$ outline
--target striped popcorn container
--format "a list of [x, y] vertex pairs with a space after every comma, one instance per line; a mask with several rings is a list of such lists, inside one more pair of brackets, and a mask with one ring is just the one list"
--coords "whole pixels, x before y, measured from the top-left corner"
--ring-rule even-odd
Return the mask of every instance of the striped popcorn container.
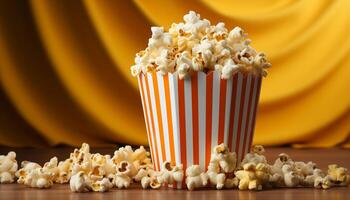
[[244, 155], [249, 151], [252, 142], [255, 123], [255, 119], [259, 98], [261, 83], [261, 76], [257, 76], [250, 73], [237, 73], [227, 80], [220, 78], [220, 74], [215, 71], [207, 74], [203, 72], [197, 72], [189, 77], [182, 80], [179, 79], [177, 73], [163, 75], [158, 72], [143, 74], [138, 75], [138, 80], [151, 155], [156, 170], [161, 170], [162, 163], [165, 161], [170, 161], [175, 164], [182, 164], [184, 169], [191, 165], [196, 164], [200, 165], [204, 171], [208, 165], [213, 147], [224, 142], [229, 147], [230, 151], [235, 151], [237, 155], [238, 161], [242, 160]]

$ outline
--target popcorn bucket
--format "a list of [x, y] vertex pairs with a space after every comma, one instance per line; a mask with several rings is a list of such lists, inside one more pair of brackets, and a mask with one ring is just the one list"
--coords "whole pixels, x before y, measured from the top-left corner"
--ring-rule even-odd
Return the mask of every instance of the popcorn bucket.
[[221, 79], [219, 73], [215, 71], [207, 74], [203, 72], [198, 72], [187, 78], [180, 80], [177, 73], [163, 75], [158, 72], [143, 74], [138, 75], [138, 80], [151, 155], [154, 164], [155, 170], [161, 170], [162, 163], [165, 161], [170, 161], [175, 164], [183, 164], [184, 171], [189, 166], [195, 164], [199, 164], [204, 171], [208, 165], [213, 147], [222, 143], [226, 144], [230, 150], [236, 152], [238, 164], [249, 150], [252, 142], [255, 123], [255, 119], [259, 97], [262, 78], [249, 72], [245, 74], [240, 72], [236, 74], [229, 79]]

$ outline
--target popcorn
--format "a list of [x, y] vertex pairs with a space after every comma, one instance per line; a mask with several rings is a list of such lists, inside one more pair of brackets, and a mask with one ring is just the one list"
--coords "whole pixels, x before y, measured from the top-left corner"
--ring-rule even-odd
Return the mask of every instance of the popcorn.
[[27, 175], [24, 180], [24, 184], [30, 186], [30, 187], [41, 188], [48, 188], [52, 186], [53, 185], [53, 181], [52, 180], [53, 174], [49, 172], [47, 172], [42, 168], [37, 168], [35, 169], [30, 171]]
[[72, 164], [73, 160], [69, 158], [64, 161], [60, 161], [58, 164], [57, 168], [58, 170], [58, 174], [55, 180], [53, 181], [56, 183], [60, 183], [60, 184], [64, 183], [68, 183], [72, 174], [71, 173]]
[[79, 172], [71, 177], [70, 182], [70, 187], [71, 191], [76, 192], [87, 192], [91, 190], [91, 182], [86, 174], [82, 171]]
[[[305, 177], [303, 181], [303, 185], [308, 186], [314, 186], [315, 182], [316, 179], [325, 177], [324, 171], [323, 173], [322, 170], [315, 168], [317, 169], [314, 169], [312, 174]], [[318, 185], [317, 183], [316, 185]]]
[[195, 188], [199, 188], [207, 185], [208, 184], [209, 176], [204, 172], [202, 170], [199, 165], [191, 165], [193, 166], [189, 166], [186, 170], [186, 182], [185, 180], [188, 189], [190, 190], [194, 190]]
[[152, 35], [150, 39], [149, 38], [148, 46], [152, 49], [166, 48], [166, 47], [171, 45], [172, 43], [172, 38], [170, 34], [164, 32], [164, 28], [162, 27], [151, 27]]
[[141, 181], [141, 185], [143, 189], [148, 189], [146, 188], [150, 187], [151, 179], [149, 176], [146, 176], [142, 177]]
[[[139, 183], [145, 189], [149, 188], [158, 189], [164, 184], [181, 184], [184, 177], [182, 165], [173, 165], [169, 160], [163, 163], [161, 171], [154, 171], [152, 163], [149, 157], [149, 152], [142, 146], [134, 151], [130, 146], [122, 147], [115, 151], [113, 157], [109, 155], [102, 155], [98, 153], [91, 154], [89, 145], [84, 143], [80, 149], [75, 149], [68, 159], [58, 162], [57, 157], [53, 157], [41, 167], [38, 163], [26, 161], [21, 162], [21, 169], [17, 171], [16, 154], [13, 152], [0, 156], [0, 178], [1, 183], [14, 181], [14, 175], [18, 177], [18, 182], [26, 185], [30, 187], [41, 188], [50, 188], [54, 183], [65, 183], [69, 182], [72, 192], [105, 192], [111, 189], [114, 185], [118, 188], [127, 188], [133, 183]], [[199, 165], [195, 165], [189, 166], [186, 170], [186, 177], [185, 182], [188, 189], [193, 190], [197, 188], [205, 187], [208, 185], [208, 181], [218, 189], [227, 188], [229, 189], [238, 187], [241, 190], [261, 190], [265, 187], [271, 186], [276, 187], [296, 187], [300, 186], [327, 189], [337, 186], [348, 186], [350, 182], [350, 176], [347, 172], [346, 168], [335, 165], [329, 165], [327, 173], [317, 168], [315, 163], [309, 162], [294, 161], [285, 153], [280, 154], [273, 164], [269, 165], [264, 155], [265, 149], [260, 145], [255, 145], [250, 153], [245, 156], [243, 160], [240, 168], [236, 169], [236, 153], [230, 152], [223, 143], [214, 147], [209, 164], [207, 172], [204, 172]]]
[[130, 176], [133, 170], [133, 166], [128, 162], [127, 161], [123, 161], [121, 162], [120, 162], [117, 168], [117, 172], [115, 176], [114, 183], [116, 187], [120, 189], [123, 188], [127, 188], [130, 186], [131, 180]]
[[16, 153], [12, 151], [5, 155], [0, 155], [0, 183], [10, 183], [14, 182], [15, 178], [15, 174], [18, 168], [18, 165], [16, 159]]
[[176, 63], [178, 67], [178, 69], [177, 71], [180, 79], [182, 79], [189, 75], [190, 71], [192, 67], [192, 61], [190, 55], [191, 54], [187, 51], [183, 51], [179, 56], [178, 61], [177, 59]]
[[332, 184], [329, 176], [322, 177], [318, 176], [320, 177], [316, 177], [314, 181], [314, 187], [319, 189], [323, 188], [321, 189], [328, 189], [333, 186], [332, 185]]
[[176, 23], [172, 24], [168, 32], [165, 31], [163, 27], [151, 27], [152, 36], [149, 40], [147, 48], [135, 55], [135, 64], [131, 68], [131, 74], [134, 76], [144, 73], [158, 71], [163, 75], [176, 72], [181, 80], [193, 72], [202, 71], [206, 73], [210, 71], [217, 70], [222, 74], [221, 78], [228, 79], [236, 73], [240, 71], [245, 72], [251, 72], [255, 75], [267, 76], [267, 71], [265, 70], [271, 66], [267, 61], [265, 54], [256, 52], [250, 45], [251, 41], [247, 37], [241, 27], [235, 27], [229, 32], [224, 23], [220, 22], [215, 25], [211, 25], [209, 21], [205, 19], [201, 19], [199, 14], [191, 11], [183, 17], [184, 22]]
[[[235, 170], [236, 162], [236, 156], [235, 152], [229, 152], [227, 145], [226, 147], [223, 143], [214, 147], [213, 153], [211, 156], [211, 160], [209, 166], [210, 166], [211, 163], [213, 167], [209, 167], [208, 166], [208, 170], [211, 169], [215, 168], [213, 171], [219, 172], [218, 171], [219, 168], [222, 172], [227, 173], [233, 172], [234, 168]], [[215, 167], [214, 168], [216, 161], [218, 166]]]
[[183, 179], [183, 174], [182, 165], [178, 166], [176, 166], [172, 165], [170, 161], [165, 161], [163, 164], [161, 173], [159, 174], [158, 178], [158, 182], [163, 184], [164, 183], [169, 184], [173, 184], [174, 182], [179, 183], [181, 183]]
[[284, 182], [287, 187], [294, 187], [298, 186], [302, 178], [296, 174], [293, 170], [293, 167], [291, 165], [285, 164], [287, 165], [283, 165], [282, 170], [282, 171], [284, 175]]
[[335, 164], [333, 164], [328, 166], [328, 174], [329, 180], [333, 183], [337, 185], [343, 186], [347, 186], [350, 185], [350, 175], [348, 174], [347, 173], [347, 168], [341, 167]]
[[109, 180], [108, 178], [104, 178], [101, 180], [97, 181], [93, 183], [92, 183], [91, 187], [93, 191], [98, 192], [105, 192], [112, 188], [113, 186], [113, 185]]
[[17, 182], [21, 184], [24, 184], [26, 178], [28, 174], [32, 171], [36, 169], [40, 168], [42, 167], [38, 164], [34, 162], [24, 161], [22, 161], [21, 166], [22, 168], [15, 173], [16, 177], [18, 178]]
[[57, 157], [54, 157], [50, 159], [50, 161], [45, 163], [42, 169], [43, 171], [44, 172], [52, 175], [52, 181], [57, 179], [58, 175], [59, 175], [59, 171], [57, 167], [58, 162]]
[[264, 146], [259, 145], [255, 145], [254, 147], [253, 145], [252, 152], [247, 154], [246, 154], [244, 158], [241, 163], [241, 166], [245, 165], [244, 164], [252, 162], [256, 164], [256, 165], [260, 163], [267, 163], [266, 157], [263, 154], [265, 151], [263, 147]]
[[208, 171], [207, 173], [209, 177], [210, 182], [211, 184], [216, 186], [216, 189], [220, 190], [221, 189], [224, 187], [225, 183], [225, 181], [226, 177], [224, 173], [219, 173], [212, 171]]
[[232, 75], [238, 71], [241, 66], [242, 65], [239, 65], [235, 64], [233, 60], [230, 58], [231, 59], [226, 59], [223, 66], [222, 65], [221, 74], [221, 78], [225, 79], [229, 79]]
[[171, 54], [168, 49], [163, 49], [160, 54], [160, 56], [155, 59], [155, 64], [157, 65], [156, 70], [161, 72], [162, 75], [168, 74], [169, 72], [173, 72], [174, 70], [175, 65], [175, 61], [171, 59], [170, 60]]
[[263, 189], [261, 185], [258, 185], [255, 174], [255, 164], [253, 163], [245, 163], [247, 164], [243, 165], [243, 170], [240, 170], [235, 173], [236, 176], [239, 180], [239, 184], [238, 188], [241, 190], [245, 190], [249, 189], [251, 190], [255, 189], [259, 190]]
[[217, 189], [221, 189], [225, 186], [225, 182], [228, 187], [234, 186], [232, 185], [234, 184], [229, 182], [234, 182], [234, 180], [227, 180], [226, 182], [226, 174], [232, 174], [235, 168], [236, 164], [236, 154], [232, 152], [229, 152], [228, 148], [224, 144], [220, 144], [220, 145], [215, 146], [212, 154], [207, 173], [211, 184], [216, 186]]

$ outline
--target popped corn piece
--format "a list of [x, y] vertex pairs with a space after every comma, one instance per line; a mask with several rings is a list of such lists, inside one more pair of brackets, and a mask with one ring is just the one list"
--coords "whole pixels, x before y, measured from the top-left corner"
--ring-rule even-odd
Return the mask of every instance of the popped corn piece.
[[53, 185], [53, 181], [52, 180], [53, 174], [49, 172], [46, 172], [42, 169], [44, 168], [37, 168], [32, 170], [26, 175], [26, 176], [24, 180], [24, 184], [31, 187], [38, 188], [48, 188], [52, 186]]
[[320, 177], [321, 178], [325, 177], [324, 171], [323, 173], [322, 170], [321, 170], [317, 168], [315, 169], [314, 169], [312, 174], [305, 177], [302, 184], [305, 186], [314, 186], [314, 185], [316, 178]]
[[93, 191], [98, 192], [106, 192], [113, 187], [113, 185], [109, 180], [108, 178], [103, 178], [102, 180], [98, 180], [98, 181], [92, 183], [91, 187]]
[[38, 164], [34, 162], [24, 161], [22, 161], [21, 164], [21, 169], [17, 171], [16, 172], [15, 174], [18, 179], [17, 182], [21, 184], [24, 184], [26, 177], [30, 172], [38, 168], [40, 168], [42, 167]]
[[[224, 188], [230, 189], [233, 188], [237, 188], [239, 184], [239, 179], [236, 177], [230, 178], [232, 177], [227, 177], [227, 174], [226, 176], [225, 182], [224, 184]], [[233, 174], [234, 176], [234, 173]]]
[[176, 62], [177, 67], [177, 71], [180, 79], [182, 79], [189, 75], [190, 72], [192, 67], [192, 60], [189, 52], [187, 51], [185, 51], [180, 54]]
[[45, 163], [42, 169], [43, 169], [44, 172], [52, 174], [52, 181], [53, 181], [58, 177], [59, 173], [59, 171], [57, 167], [58, 161], [57, 157], [54, 157], [50, 159], [50, 161]]
[[148, 42], [148, 47], [149, 45], [150, 49], [154, 49], [155, 50], [161, 48], [165, 48], [171, 45], [172, 45], [172, 38], [170, 34], [166, 32], [164, 32], [164, 28], [162, 27], [151, 27], [152, 36], [151, 37]]
[[226, 177], [224, 173], [218, 173], [210, 171], [207, 172], [207, 173], [209, 177], [210, 183], [213, 185], [215, 185], [216, 189], [220, 190], [221, 189], [224, 187], [225, 183], [225, 181]]
[[289, 187], [294, 187], [298, 186], [302, 178], [296, 174], [293, 168], [293, 166], [287, 164], [282, 166], [282, 171], [284, 175], [284, 181], [286, 186]]
[[[260, 180], [257, 175], [256, 171], [256, 167], [255, 163], [251, 162], [252, 163], [247, 163], [243, 165], [243, 170], [239, 170], [235, 172], [236, 177], [239, 179], [239, 183], [238, 188], [241, 190], [248, 190], [246, 189], [253, 190], [262, 190], [263, 186], [263, 181], [266, 181], [264, 180]], [[259, 169], [263, 169], [262, 165]], [[265, 177], [261, 175], [259, 175], [262, 177]]]
[[150, 184], [149, 184], [152, 189], [159, 189], [160, 188], [162, 184], [160, 183], [156, 177], [151, 177]]
[[3, 183], [10, 183], [14, 182], [15, 178], [15, 174], [18, 168], [18, 165], [16, 159], [16, 153], [12, 151], [5, 155], [0, 155], [0, 184]]
[[290, 156], [284, 153], [280, 153], [282, 154], [279, 154], [279, 156], [275, 161], [271, 168], [271, 173], [273, 174], [277, 174], [275, 173], [283, 175], [282, 169], [283, 165], [287, 164], [292, 165], [293, 165], [294, 161], [293, 163], [293, 160], [289, 157]]
[[335, 164], [333, 164], [328, 166], [328, 175], [331, 182], [337, 185], [342, 186], [348, 186], [350, 183], [350, 175], [348, 174], [347, 173], [347, 168], [341, 167]]
[[215, 146], [213, 152], [211, 156], [210, 165], [209, 163], [208, 171], [214, 171], [218, 173], [220, 171], [222, 171], [224, 173], [228, 173], [233, 172], [236, 166], [236, 156], [235, 152], [229, 152], [228, 147], [222, 143], [222, 144]]
[[135, 176], [134, 175], [133, 180], [137, 181], [138, 182], [142, 180], [142, 178], [148, 176], [149, 173], [148, 170], [144, 169], [139, 169], [139, 170]]
[[169, 73], [174, 71], [175, 63], [175, 62], [172, 58], [171, 60], [171, 55], [170, 50], [164, 49], [162, 50], [161, 51], [160, 56], [155, 59], [155, 64], [157, 65], [156, 70], [161, 72], [162, 75], [165, 75]]
[[207, 174], [201, 169], [199, 165], [190, 165], [186, 170], [186, 182], [185, 180], [188, 189], [190, 190], [194, 190], [195, 188], [199, 188], [207, 185], [208, 183], [209, 178]]
[[151, 179], [151, 177], [147, 176], [143, 177], [142, 177], [141, 181], [141, 185], [143, 189], [146, 189], [150, 187]]
[[70, 187], [71, 191], [76, 192], [87, 192], [91, 190], [91, 182], [86, 174], [85, 175], [83, 171], [80, 171], [72, 176], [70, 180]]
[[316, 170], [316, 164], [312, 162], [307, 162], [307, 163], [299, 161], [295, 162], [294, 163], [294, 167], [297, 173], [305, 177], [309, 175], [312, 175], [314, 170], [315, 168]]
[[158, 181], [163, 184], [163, 183], [172, 184], [175, 182], [182, 182], [183, 176], [182, 164], [178, 166], [172, 165], [170, 161], [165, 161], [162, 166], [162, 169], [158, 177]]
[[124, 147], [121, 147], [117, 150], [114, 152], [114, 156], [111, 158], [114, 164], [116, 164], [116, 165], [123, 161], [132, 162], [133, 154], [134, 153], [131, 146], [128, 145]]
[[72, 164], [73, 160], [69, 158], [67, 159], [59, 162], [57, 167], [58, 171], [58, 175], [54, 181], [56, 183], [64, 184], [62, 183], [68, 183], [72, 174], [71, 173]]
[[115, 184], [117, 188], [121, 189], [122, 188], [127, 188], [130, 186], [132, 179], [130, 178], [130, 174], [131, 176], [133, 165], [126, 161], [121, 161], [123, 162], [120, 162], [117, 168], [117, 172], [115, 176], [114, 183]]
[[256, 164], [256, 165], [260, 163], [267, 163], [266, 157], [263, 154], [265, 151], [262, 145], [255, 145], [254, 147], [253, 145], [252, 152], [247, 154], [246, 154], [244, 158], [241, 163], [241, 166], [246, 165], [244, 164], [248, 163], [252, 162]]
[[[238, 65], [230, 58], [228, 59], [226, 59], [223, 66], [222, 65], [221, 74], [221, 78], [224, 79], [229, 79], [234, 73], [238, 72], [241, 66], [242, 65]], [[217, 66], [216, 64], [215, 66]]]
[[320, 189], [328, 189], [334, 185], [332, 183], [329, 176], [322, 177], [318, 176], [320, 177], [316, 177], [314, 181], [314, 187]]

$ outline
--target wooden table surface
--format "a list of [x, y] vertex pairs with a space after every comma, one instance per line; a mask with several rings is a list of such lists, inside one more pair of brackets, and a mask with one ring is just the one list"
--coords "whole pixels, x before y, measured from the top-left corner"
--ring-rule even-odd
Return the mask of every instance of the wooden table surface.
[[[50, 189], [37, 189], [29, 188], [23, 185], [15, 184], [0, 184], [0, 200], [25, 199], [48, 199], [52, 200], [59, 199], [67, 199], [72, 200], [87, 199], [91, 200], [128, 199], [175, 200], [175, 199], [186, 200], [201, 199], [205, 200], [220, 199], [247, 199], [251, 200], [258, 199], [279, 199], [297, 200], [312, 199], [350, 199], [350, 187], [334, 188], [327, 190], [321, 190], [310, 188], [284, 189], [276, 189], [260, 191], [259, 192], [253, 191], [225, 190], [203, 190], [193, 191], [168, 189], [154, 190], [143, 190], [137, 187], [122, 190], [114, 189], [106, 193], [72, 193], [69, 188], [69, 185], [55, 185]], [[288, 153], [294, 160], [309, 161], [315, 161], [321, 169], [326, 169], [328, 164], [336, 163], [350, 169], [350, 150], [340, 149], [303, 149], [281, 148], [268, 148], [266, 154], [268, 161], [273, 162], [278, 154], [282, 152]], [[68, 157], [73, 148], [66, 147], [43, 149], [34, 149], [30, 148], [20, 149], [0, 148], [0, 155], [6, 153], [10, 150], [17, 151], [17, 156], [19, 163], [23, 160], [29, 160], [37, 162], [41, 164], [56, 155], [60, 160]], [[92, 149], [93, 152], [108, 153], [112, 155], [113, 149], [103, 148]]]

